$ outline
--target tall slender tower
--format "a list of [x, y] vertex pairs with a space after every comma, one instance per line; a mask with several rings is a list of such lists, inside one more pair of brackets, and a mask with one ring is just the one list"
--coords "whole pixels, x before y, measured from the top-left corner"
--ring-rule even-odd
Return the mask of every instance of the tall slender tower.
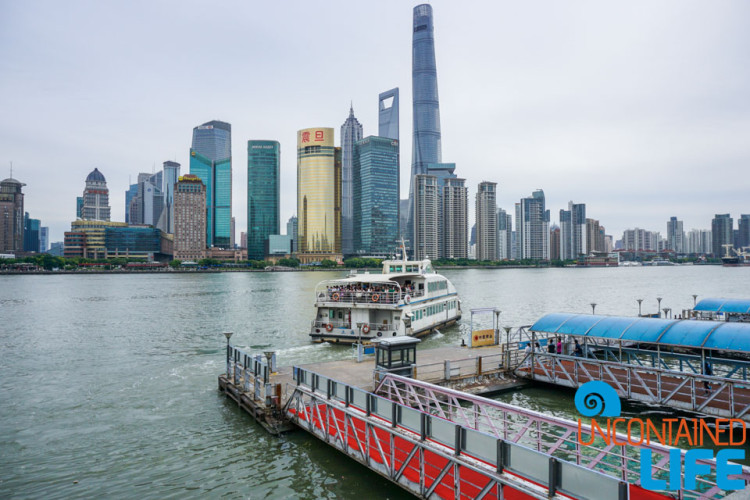
[[248, 140], [248, 146], [247, 236], [248, 258], [252, 260], [263, 260], [266, 256], [268, 236], [280, 234], [280, 145], [278, 141], [264, 140]]
[[[412, 81], [413, 91], [413, 153], [410, 183], [410, 208], [414, 208], [414, 176], [421, 174], [428, 174], [428, 164], [442, 163], [441, 146], [441, 136], [433, 25], [432, 8], [429, 4], [422, 4], [415, 7], [413, 11]], [[410, 212], [409, 219], [409, 227], [413, 228], [414, 218]], [[413, 229], [408, 233], [413, 234]]]
[[354, 147], [355, 143], [363, 138], [363, 128], [354, 115], [352, 104], [349, 116], [341, 127], [342, 173], [341, 199], [342, 219], [342, 251], [345, 256], [354, 253], [353, 236], [353, 187], [352, 183], [353, 177], [353, 161]]
[[497, 259], [497, 218], [496, 195], [496, 183], [487, 181], [479, 183], [476, 199], [476, 221], [477, 229], [476, 252], [476, 259], [479, 261], [492, 261]]
[[83, 196], [82, 219], [110, 221], [110, 210], [107, 185], [106, 180], [102, 173], [96, 167], [87, 177]]
[[206, 215], [207, 245], [228, 248], [230, 243], [231, 210], [232, 194], [231, 141], [231, 124], [214, 120], [194, 128], [190, 153], [190, 173], [199, 177], [206, 187]]
[[399, 88], [397, 87], [379, 94], [379, 127], [378, 136], [385, 137], [392, 139], [399, 140]]
[[12, 253], [23, 250], [24, 236], [24, 195], [21, 188], [26, 185], [11, 177], [0, 182], [0, 252], [5, 253]]

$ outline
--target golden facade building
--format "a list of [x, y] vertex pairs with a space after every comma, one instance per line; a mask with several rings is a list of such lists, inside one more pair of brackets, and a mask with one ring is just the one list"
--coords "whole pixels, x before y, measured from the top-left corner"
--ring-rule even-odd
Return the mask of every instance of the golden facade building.
[[311, 128], [298, 131], [297, 144], [297, 157], [298, 235], [297, 258], [303, 263], [319, 262], [326, 259], [342, 262], [341, 217], [341, 148], [334, 147], [334, 128]]

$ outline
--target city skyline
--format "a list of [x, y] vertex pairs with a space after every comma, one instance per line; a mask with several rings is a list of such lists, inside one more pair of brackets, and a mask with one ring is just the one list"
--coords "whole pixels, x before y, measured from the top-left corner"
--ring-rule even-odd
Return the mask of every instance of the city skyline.
[[[543, 11], [523, 5], [482, 3], [483, 13], [446, 2], [433, 2], [437, 64], [439, 68], [443, 151], [472, 188], [484, 180], [498, 183], [497, 206], [511, 213], [517, 199], [543, 188], [553, 215], [571, 199], [580, 200], [617, 240], [625, 229], [637, 226], [663, 232], [671, 215], [683, 221], [685, 231], [710, 228], [714, 214], [729, 213], [735, 220], [748, 211], [742, 177], [750, 156], [745, 143], [750, 129], [750, 106], [744, 96], [750, 77], [743, 53], [749, 39], [742, 22], [750, 12], [750, 6], [736, 1], [711, 6], [695, 2], [611, 5], [581, 2], [564, 6], [547, 3]], [[378, 94], [400, 86], [402, 103], [411, 102], [412, 5], [395, 2], [367, 6], [334, 2], [319, 11], [304, 14], [293, 5], [262, 5], [262, 23], [241, 14], [251, 6], [186, 6], [168, 3], [151, 6], [145, 20], [137, 6], [75, 3], [69, 4], [5, 4], [0, 8], [8, 22], [1, 39], [5, 115], [0, 120], [0, 169], [14, 161], [13, 177], [24, 183], [25, 209], [50, 228], [50, 241], [60, 241], [75, 215], [72, 201], [87, 173], [97, 167], [108, 179], [112, 220], [122, 221], [129, 176], [171, 159], [187, 167], [191, 127], [215, 118], [233, 124], [235, 162], [245, 163], [244, 142], [257, 139], [278, 140], [287, 151], [295, 144], [296, 130], [313, 125], [338, 127], [352, 100], [366, 136], [377, 132]], [[315, 35], [321, 44], [344, 37], [356, 41], [336, 55], [347, 64], [347, 74], [336, 78], [325, 68], [312, 68], [300, 76], [289, 68], [305, 45], [287, 35], [297, 32], [301, 40]], [[281, 221], [296, 213], [295, 158], [282, 157]], [[246, 177], [240, 170], [233, 177], [233, 212], [239, 228], [246, 227]], [[209, 29], [225, 28], [216, 39], [208, 37], [194, 47], [190, 38], [204, 22]], [[81, 30], [59, 18], [84, 16], [92, 30]], [[411, 106], [402, 106], [400, 129], [412, 130]], [[412, 158], [411, 137], [401, 136], [402, 158]], [[401, 171], [401, 199], [408, 195], [408, 167]], [[224, 74], [222, 81], [198, 77], [209, 70]], [[161, 38], [161, 25], [175, 25], [173, 36]], [[283, 20], [285, 29], [277, 33], [271, 27]], [[307, 21], [311, 15], [317, 22], [314, 32]], [[274, 78], [248, 78], [249, 72]], [[695, 182], [708, 173], [712, 182]], [[374, 70], [371, 59], [382, 61]], [[103, 36], [111, 29], [119, 36]]]

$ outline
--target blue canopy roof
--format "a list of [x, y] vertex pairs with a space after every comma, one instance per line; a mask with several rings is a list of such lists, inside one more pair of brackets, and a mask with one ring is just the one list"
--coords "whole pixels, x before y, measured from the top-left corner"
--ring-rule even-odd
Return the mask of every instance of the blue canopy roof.
[[737, 299], [715, 298], [707, 298], [698, 302], [694, 308], [695, 311], [722, 313], [750, 313], [750, 299]]
[[713, 321], [660, 319], [650, 318], [606, 316], [583, 314], [554, 313], [544, 316], [531, 326], [530, 331], [554, 334], [564, 334], [582, 337], [610, 339], [649, 343], [656, 343], [682, 347], [715, 349], [750, 352], [750, 323], [732, 323]]

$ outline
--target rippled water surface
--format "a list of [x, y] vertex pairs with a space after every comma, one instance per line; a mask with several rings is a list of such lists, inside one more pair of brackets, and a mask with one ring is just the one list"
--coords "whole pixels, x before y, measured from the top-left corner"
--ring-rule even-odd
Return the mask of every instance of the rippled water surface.
[[[278, 438], [271, 437], [217, 391], [217, 376], [224, 370], [224, 331], [234, 331], [233, 343], [254, 350], [277, 350], [282, 365], [350, 356], [350, 347], [310, 344], [306, 333], [313, 314], [313, 288], [318, 281], [343, 276], [342, 272], [286, 273], [0, 276], [0, 498], [180, 497], [275, 498], [406, 498], [403, 491], [300, 431]], [[673, 267], [603, 269], [444, 270], [457, 287], [465, 313], [463, 323], [425, 339], [423, 347], [460, 343], [461, 332], [469, 320], [469, 308], [499, 306], [503, 325], [529, 324], [547, 312], [590, 312], [593, 301], [599, 314], [637, 314], [636, 298], [644, 298], [643, 312], [656, 312], [656, 296], [664, 297], [662, 306], [678, 311], [693, 305], [692, 295], [750, 297], [750, 268], [725, 268], [713, 266], [677, 266]], [[503, 398], [542, 411], [571, 417], [571, 395], [533, 388]]]

